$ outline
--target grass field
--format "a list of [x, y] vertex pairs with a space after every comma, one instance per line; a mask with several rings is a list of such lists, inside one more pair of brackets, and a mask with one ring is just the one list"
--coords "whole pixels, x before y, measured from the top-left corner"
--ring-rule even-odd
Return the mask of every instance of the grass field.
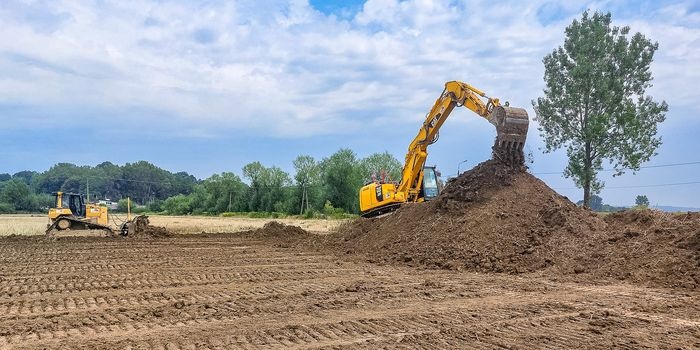
[[[311, 219], [307, 220], [297, 219], [242, 218], [238, 217], [215, 217], [193, 216], [149, 216], [152, 225], [165, 227], [173, 232], [185, 234], [207, 232], [207, 233], [234, 232], [258, 228], [271, 221], [276, 221], [291, 225], [299, 226], [309, 231], [318, 232], [329, 232], [338, 226], [343, 220], [333, 220]], [[30, 215], [0, 215], [0, 236], [15, 235], [43, 235], [49, 221], [45, 215], [32, 214]], [[110, 226], [115, 227], [121, 222], [126, 219], [126, 215], [118, 214], [110, 218]]]

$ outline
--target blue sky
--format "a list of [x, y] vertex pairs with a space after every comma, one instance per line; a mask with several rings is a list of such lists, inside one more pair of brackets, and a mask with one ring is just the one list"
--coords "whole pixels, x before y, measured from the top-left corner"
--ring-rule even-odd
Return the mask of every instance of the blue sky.
[[[292, 159], [303, 153], [322, 158], [345, 146], [354, 149], [360, 157], [387, 150], [402, 159], [425, 114], [448, 80], [464, 80], [533, 114], [530, 101], [542, 95], [542, 57], [563, 42], [563, 29], [585, 9], [613, 11], [613, 22], [641, 32], [661, 45], [652, 68], [655, 79], [648, 94], [671, 105], [666, 121], [660, 129], [664, 144], [649, 165], [699, 161], [700, 101], [700, 6], [698, 1], [403, 1], [383, 0], [357, 1], [88, 1], [7, 1], [0, 3], [0, 167], [0, 173], [27, 170], [43, 171], [58, 161], [94, 165], [106, 160], [121, 164], [144, 159], [173, 171], [187, 171], [201, 178], [223, 171], [239, 172], [246, 163], [257, 160], [292, 172]], [[615, 178], [601, 174], [608, 187], [601, 195], [608, 204], [631, 204], [637, 194], [647, 194], [653, 204], [700, 207], [700, 185], [635, 188], [616, 187], [700, 181], [700, 165], [653, 168]], [[447, 175], [471, 166], [487, 159], [495, 131], [486, 121], [465, 110], [456, 110], [442, 129], [440, 141], [430, 149], [429, 163], [437, 165]], [[566, 161], [563, 153], [541, 154], [542, 142], [533, 122], [527, 146], [534, 156], [533, 173], [562, 171]], [[549, 185], [575, 201], [582, 197], [571, 181], [556, 175], [540, 175]]]

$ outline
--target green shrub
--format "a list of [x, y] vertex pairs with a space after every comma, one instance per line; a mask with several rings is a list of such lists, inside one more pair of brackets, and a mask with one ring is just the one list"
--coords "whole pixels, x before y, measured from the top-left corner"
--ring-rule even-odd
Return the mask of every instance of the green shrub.
[[163, 209], [172, 215], [183, 215], [191, 213], [191, 201], [189, 197], [181, 194], [166, 199], [163, 205]]
[[335, 208], [330, 201], [327, 200], [324, 205], [323, 209], [323, 213], [326, 215], [332, 215], [343, 214], [344, 210], [341, 208]]
[[317, 218], [317, 217], [320, 213], [313, 209], [307, 209], [304, 213], [302, 217], [305, 219], [310, 219]]
[[8, 214], [15, 213], [15, 209], [13, 205], [9, 203], [0, 203], [0, 214]]
[[131, 208], [131, 212], [137, 214], [142, 214], [147, 212], [148, 210], [149, 209], [145, 206], [132, 206]]
[[147, 208], [149, 212], [160, 212], [164, 210], [163, 207], [164, 201], [162, 200], [155, 200], [153, 201], [147, 205]]

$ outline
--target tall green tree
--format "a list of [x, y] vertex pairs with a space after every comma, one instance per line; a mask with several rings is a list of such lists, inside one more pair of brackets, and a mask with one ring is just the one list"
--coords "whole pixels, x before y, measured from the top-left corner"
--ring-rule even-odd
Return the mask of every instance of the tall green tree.
[[206, 210], [211, 213], [218, 213], [236, 211], [241, 211], [245, 210], [246, 186], [237, 175], [229, 172], [225, 172], [221, 174], [215, 174], [202, 182], [208, 194], [208, 198], [205, 204]]
[[343, 209], [347, 212], [354, 213], [358, 212], [359, 208], [358, 191], [362, 184], [361, 167], [354, 152], [349, 149], [341, 149], [322, 161], [322, 178], [326, 200], [328, 200], [334, 207]]
[[319, 165], [312, 156], [305, 155], [299, 155], [293, 162], [295, 170], [294, 180], [296, 185], [295, 193], [295, 197], [297, 200], [294, 207], [299, 209], [294, 211], [301, 214], [312, 207], [317, 207], [321, 170]]
[[13, 180], [14, 179], [19, 179], [23, 180], [26, 184], [31, 185], [33, 179], [38, 173], [34, 171], [21, 171], [12, 175]]
[[371, 181], [373, 175], [379, 177], [383, 171], [391, 181], [400, 181], [403, 164], [389, 152], [384, 152], [382, 153], [375, 153], [361, 160], [360, 164], [362, 173], [362, 179], [365, 183]]
[[269, 212], [276, 211], [289, 211], [288, 191], [284, 188], [291, 184], [291, 179], [288, 173], [275, 166], [268, 168], [257, 162], [250, 163], [243, 167], [243, 176], [250, 182], [249, 193], [249, 209], [252, 211], [265, 211]]
[[600, 192], [604, 185], [597, 176], [605, 159], [615, 167], [615, 176], [623, 174], [627, 168], [635, 171], [653, 156], [661, 142], [661, 137], [657, 135], [657, 125], [664, 121], [668, 106], [664, 101], [658, 103], [646, 94], [646, 89], [651, 86], [652, 75], [650, 65], [658, 45], [639, 33], [630, 36], [630, 27], [616, 27], [611, 25], [611, 14], [594, 12], [591, 16], [587, 10], [580, 20], [575, 20], [565, 29], [565, 43], [544, 58], [545, 74], [544, 96], [532, 102], [536, 113], [535, 120], [539, 122], [539, 130], [545, 142], [545, 152], [551, 152], [565, 147], [569, 161], [564, 173], [566, 177], [571, 177], [584, 193], [584, 206], [590, 207], [591, 195]]
[[650, 203], [648, 197], [645, 195], [638, 195], [635, 200], [635, 204], [638, 206], [643, 207], [648, 207]]
[[8, 203], [10, 205], [15, 209], [21, 211], [34, 211], [38, 209], [37, 199], [29, 186], [22, 179], [12, 179], [6, 183], [0, 196], [0, 202]]

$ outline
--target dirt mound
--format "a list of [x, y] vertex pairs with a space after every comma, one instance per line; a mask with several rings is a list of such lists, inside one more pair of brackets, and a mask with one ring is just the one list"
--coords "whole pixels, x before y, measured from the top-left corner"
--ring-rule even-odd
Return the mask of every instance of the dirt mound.
[[516, 273], [536, 271], [548, 267], [573, 270], [576, 264], [572, 260], [575, 255], [570, 249], [573, 240], [593, 236], [605, 224], [594, 214], [578, 208], [566, 198], [554, 192], [541, 181], [519, 168], [512, 168], [494, 160], [490, 160], [481, 164], [450, 182], [438, 198], [426, 203], [404, 205], [393, 214], [382, 218], [360, 219], [345, 226], [331, 239], [348, 252], [364, 253], [373, 261], [398, 261], [414, 265], [486, 272], [501, 272]]
[[270, 238], [289, 243], [290, 242], [302, 240], [310, 237], [313, 235], [299, 226], [290, 225], [286, 225], [278, 221], [270, 221], [261, 228], [244, 232], [242, 234], [251, 236], [253, 238], [259, 237], [266, 238]]
[[633, 210], [607, 215], [605, 219], [609, 234], [606, 240], [600, 243], [590, 255], [596, 263], [594, 273], [600, 276], [627, 280], [635, 282], [653, 281], [668, 286], [674, 287], [697, 288], [700, 284], [700, 213], [671, 214], [647, 209], [645, 210]]
[[169, 237], [174, 235], [164, 227], [150, 225], [150, 220], [149, 222], [148, 216], [142, 215], [134, 218], [131, 223], [128, 224], [128, 231], [126, 235], [127, 237], [138, 238], [156, 238]]
[[[560, 275], [582, 274], [595, 278], [618, 278], [638, 282], [650, 282], [663, 285], [677, 285], [677, 278], [683, 278], [682, 286], [691, 287], [697, 283], [698, 216], [689, 217], [682, 225], [676, 217], [661, 218], [657, 213], [614, 214], [604, 220], [591, 211], [578, 207], [522, 168], [513, 168], [491, 159], [481, 164], [448, 183], [439, 197], [430, 202], [404, 205], [392, 215], [379, 218], [359, 219], [344, 226], [327, 238], [327, 244], [335, 250], [345, 254], [359, 253], [376, 262], [393, 262], [417, 266], [486, 272], [524, 273], [533, 272]], [[643, 227], [645, 234], [636, 234]]]
[[269, 238], [284, 238], [305, 237], [311, 234], [300, 227], [292, 225], [288, 225], [275, 221], [271, 221], [267, 223], [261, 228], [253, 231], [252, 232], [253, 235], [262, 236]]
[[295, 247], [318, 249], [318, 246], [314, 242], [315, 235], [308, 232], [300, 227], [292, 225], [288, 225], [275, 221], [270, 221], [261, 228], [243, 232], [237, 234], [242, 235], [254, 239], [262, 239], [274, 241], [275, 246], [284, 248]]

